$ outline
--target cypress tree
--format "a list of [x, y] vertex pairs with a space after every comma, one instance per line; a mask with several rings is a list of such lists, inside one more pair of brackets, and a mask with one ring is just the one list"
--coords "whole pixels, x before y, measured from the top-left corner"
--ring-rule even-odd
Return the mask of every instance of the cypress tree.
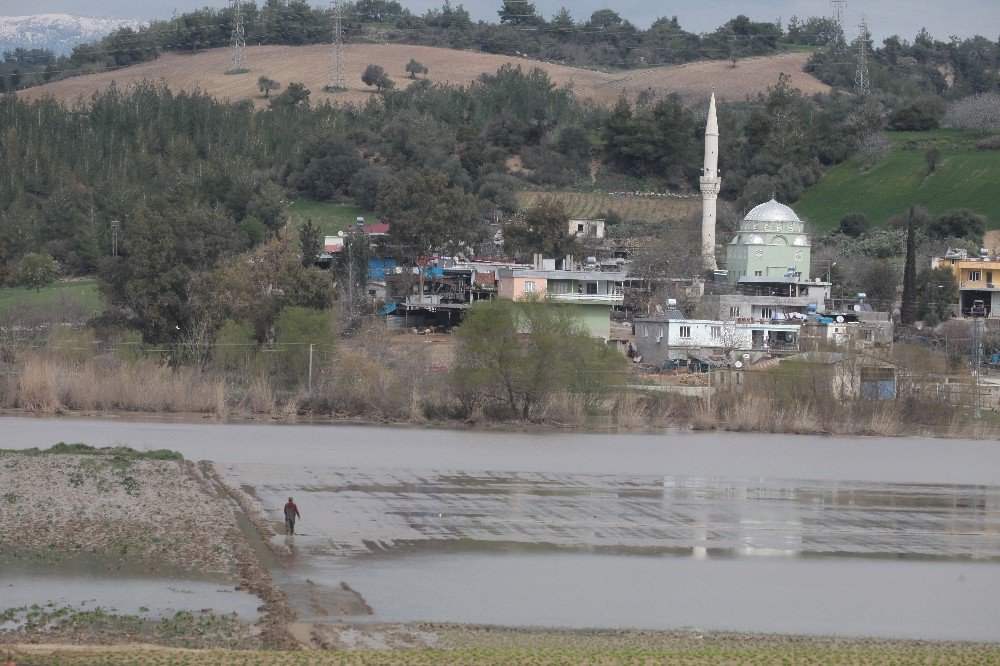
[[916, 321], [917, 305], [916, 272], [916, 208], [912, 205], [908, 212], [906, 250], [903, 280], [903, 287], [901, 317], [901, 323], [907, 326], [911, 325]]

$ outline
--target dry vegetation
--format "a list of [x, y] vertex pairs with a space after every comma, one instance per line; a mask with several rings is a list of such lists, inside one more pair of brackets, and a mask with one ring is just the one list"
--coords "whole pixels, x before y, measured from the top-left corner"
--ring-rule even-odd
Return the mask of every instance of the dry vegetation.
[[115, 83], [119, 88], [144, 80], [163, 82], [174, 91], [199, 89], [217, 97], [233, 101], [251, 99], [262, 108], [266, 103], [257, 89], [257, 78], [265, 74], [281, 83], [300, 82], [312, 91], [313, 102], [365, 102], [373, 92], [361, 83], [361, 73], [369, 63], [382, 65], [399, 88], [410, 84], [404, 65], [413, 57], [429, 67], [428, 80], [441, 83], [467, 84], [483, 73], [493, 73], [505, 63], [542, 67], [557, 84], [571, 84], [580, 96], [611, 106], [623, 91], [632, 97], [649, 88], [658, 94], [677, 93], [691, 100], [704, 98], [710, 80], [721, 98], [738, 99], [761, 92], [776, 82], [780, 72], [791, 75], [791, 84], [807, 94], [827, 91], [829, 87], [802, 71], [809, 53], [789, 53], [745, 59], [734, 69], [728, 61], [711, 61], [615, 73], [606, 73], [527, 59], [433, 47], [406, 45], [352, 44], [345, 47], [344, 73], [348, 91], [333, 94], [322, 91], [329, 80], [329, 45], [247, 47], [248, 73], [230, 76], [224, 73], [231, 66], [229, 49], [214, 49], [194, 54], [166, 53], [156, 60], [115, 71], [77, 77], [23, 90], [17, 94], [29, 100], [48, 96], [69, 105]]

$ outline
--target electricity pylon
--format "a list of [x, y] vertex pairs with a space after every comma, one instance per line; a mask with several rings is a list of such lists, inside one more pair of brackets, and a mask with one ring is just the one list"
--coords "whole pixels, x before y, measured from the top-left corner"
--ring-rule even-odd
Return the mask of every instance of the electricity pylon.
[[245, 71], [247, 62], [245, 49], [246, 47], [245, 30], [242, 7], [242, 0], [231, 0], [233, 11], [232, 33], [231, 40], [231, 72], [240, 72]]

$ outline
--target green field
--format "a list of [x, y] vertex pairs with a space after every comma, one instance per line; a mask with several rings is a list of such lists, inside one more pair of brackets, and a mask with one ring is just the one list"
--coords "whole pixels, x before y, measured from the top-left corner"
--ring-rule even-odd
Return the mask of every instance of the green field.
[[304, 199], [296, 199], [289, 206], [289, 212], [292, 230], [296, 230], [310, 218], [318, 225], [323, 235], [336, 235], [339, 231], [344, 230], [354, 223], [357, 217], [364, 217], [366, 225], [377, 223], [379, 220], [373, 212], [351, 205], [309, 201]]
[[[811, 223], [815, 232], [825, 232], [835, 227], [844, 215], [851, 212], [862, 212], [877, 225], [882, 225], [891, 215], [904, 212], [910, 205], [920, 205], [933, 214], [964, 207], [987, 217], [990, 229], [1000, 229], [1000, 189], [997, 184], [1000, 173], [1000, 151], [976, 150], [974, 144], [983, 137], [975, 134], [943, 130], [931, 132], [892, 132], [893, 152], [888, 161], [864, 172], [859, 160], [848, 161], [831, 169], [792, 206], [796, 213]], [[941, 152], [941, 161], [934, 173], [929, 174], [923, 154], [933, 146]]]
[[78, 304], [86, 311], [93, 314], [98, 314], [101, 310], [101, 304], [97, 285], [95, 280], [76, 280], [59, 282], [47, 287], [37, 290], [21, 287], [11, 287], [0, 289], [0, 313], [16, 304], [28, 304], [40, 306], [56, 306], [69, 303]]

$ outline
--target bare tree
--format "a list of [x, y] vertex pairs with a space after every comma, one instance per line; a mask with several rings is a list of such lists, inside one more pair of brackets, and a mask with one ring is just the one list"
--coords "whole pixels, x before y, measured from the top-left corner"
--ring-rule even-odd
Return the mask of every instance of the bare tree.
[[859, 143], [859, 152], [871, 166], [887, 161], [891, 156], [892, 152], [892, 143], [888, 135], [883, 132], [874, 132], [864, 136]]

